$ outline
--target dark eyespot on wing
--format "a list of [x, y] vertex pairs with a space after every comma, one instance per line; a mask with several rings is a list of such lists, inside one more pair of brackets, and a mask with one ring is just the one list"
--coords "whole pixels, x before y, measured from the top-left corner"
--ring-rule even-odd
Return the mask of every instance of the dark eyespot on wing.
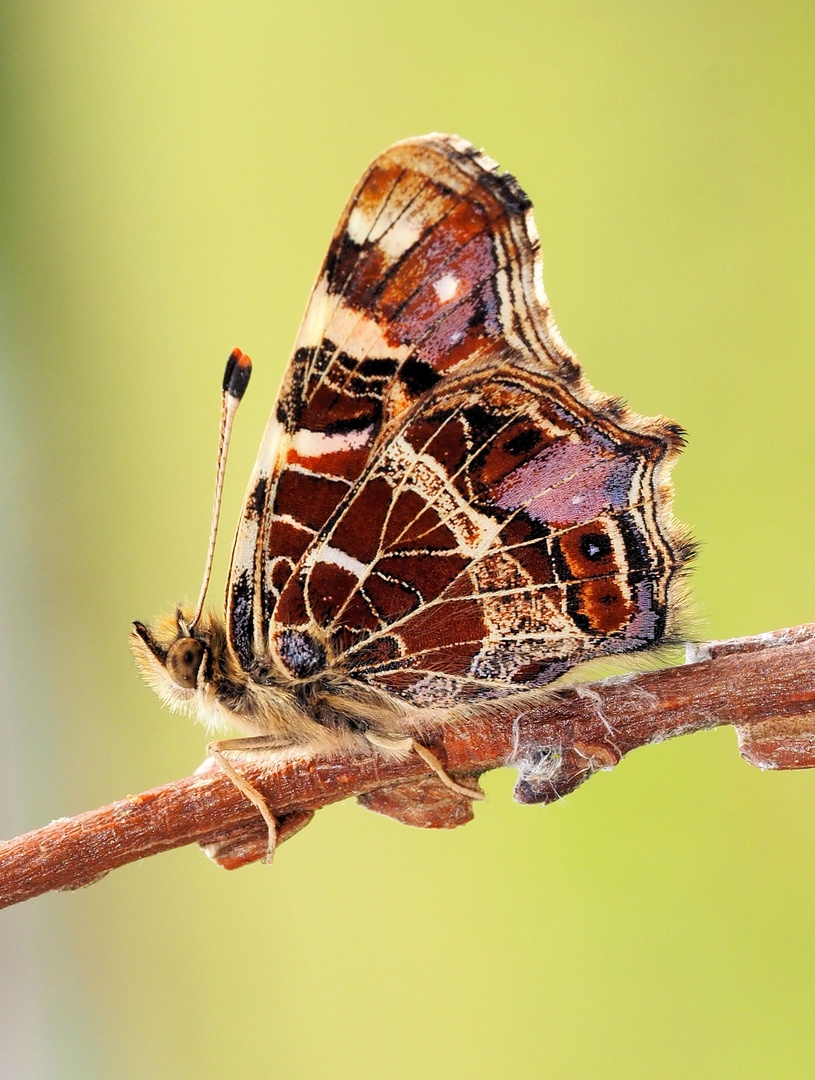
[[579, 540], [581, 554], [584, 558], [594, 562], [600, 561], [611, 554], [611, 543], [609, 537], [602, 533], [584, 533]]

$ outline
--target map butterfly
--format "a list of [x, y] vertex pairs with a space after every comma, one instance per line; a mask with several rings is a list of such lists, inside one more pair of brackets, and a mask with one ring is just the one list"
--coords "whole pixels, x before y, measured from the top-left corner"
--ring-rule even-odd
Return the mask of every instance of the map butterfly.
[[[670, 639], [691, 542], [672, 514], [670, 472], [684, 442], [681, 428], [663, 418], [644, 418], [591, 388], [557, 330], [543, 288], [539, 245], [530, 202], [513, 177], [460, 138], [435, 134], [395, 144], [375, 160], [359, 182], [338, 224], [311, 298], [249, 484], [234, 544], [223, 616], [202, 609], [180, 610], [149, 627], [134, 623], [132, 646], [146, 679], [172, 708], [189, 711], [213, 728], [236, 727], [247, 737], [210, 744], [211, 753], [264, 815], [274, 841], [274, 821], [264, 801], [228, 761], [223, 751], [419, 754], [447, 785], [472, 799], [480, 793], [455, 782], [421, 740], [422, 733], [480, 703], [540, 690], [582, 661], [652, 648]], [[222, 445], [249, 374], [249, 359], [236, 350], [227, 369]]]

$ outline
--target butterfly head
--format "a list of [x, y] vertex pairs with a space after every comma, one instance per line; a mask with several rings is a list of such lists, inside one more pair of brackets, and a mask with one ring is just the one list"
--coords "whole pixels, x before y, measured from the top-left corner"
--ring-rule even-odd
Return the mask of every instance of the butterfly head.
[[149, 627], [140, 622], [134, 622], [130, 640], [135, 659], [145, 679], [166, 705], [175, 710], [189, 711], [207, 695], [213, 680], [213, 674], [221, 669], [225, 652], [225, 636], [222, 624], [206, 613], [198, 622], [194, 630], [190, 629], [190, 614], [179, 608], [174, 615], [160, 618]]

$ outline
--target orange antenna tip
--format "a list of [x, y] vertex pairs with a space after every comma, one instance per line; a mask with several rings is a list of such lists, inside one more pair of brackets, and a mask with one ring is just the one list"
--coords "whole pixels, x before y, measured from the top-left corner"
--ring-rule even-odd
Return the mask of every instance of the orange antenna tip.
[[250, 357], [239, 349], [235, 348], [231, 353], [227, 362], [223, 382], [223, 391], [230, 396], [239, 400], [244, 396], [251, 375], [252, 365]]

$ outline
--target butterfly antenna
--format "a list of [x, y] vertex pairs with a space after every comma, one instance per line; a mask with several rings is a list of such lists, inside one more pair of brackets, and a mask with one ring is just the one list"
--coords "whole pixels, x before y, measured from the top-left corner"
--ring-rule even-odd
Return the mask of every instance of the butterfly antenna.
[[186, 629], [191, 632], [201, 616], [210, 578], [217, 533], [228, 448], [235, 414], [248, 385], [251, 372], [251, 359], [238, 349], [234, 349], [228, 359], [223, 380], [222, 407], [215, 493], [210, 538], [202, 586], [194, 614]]

